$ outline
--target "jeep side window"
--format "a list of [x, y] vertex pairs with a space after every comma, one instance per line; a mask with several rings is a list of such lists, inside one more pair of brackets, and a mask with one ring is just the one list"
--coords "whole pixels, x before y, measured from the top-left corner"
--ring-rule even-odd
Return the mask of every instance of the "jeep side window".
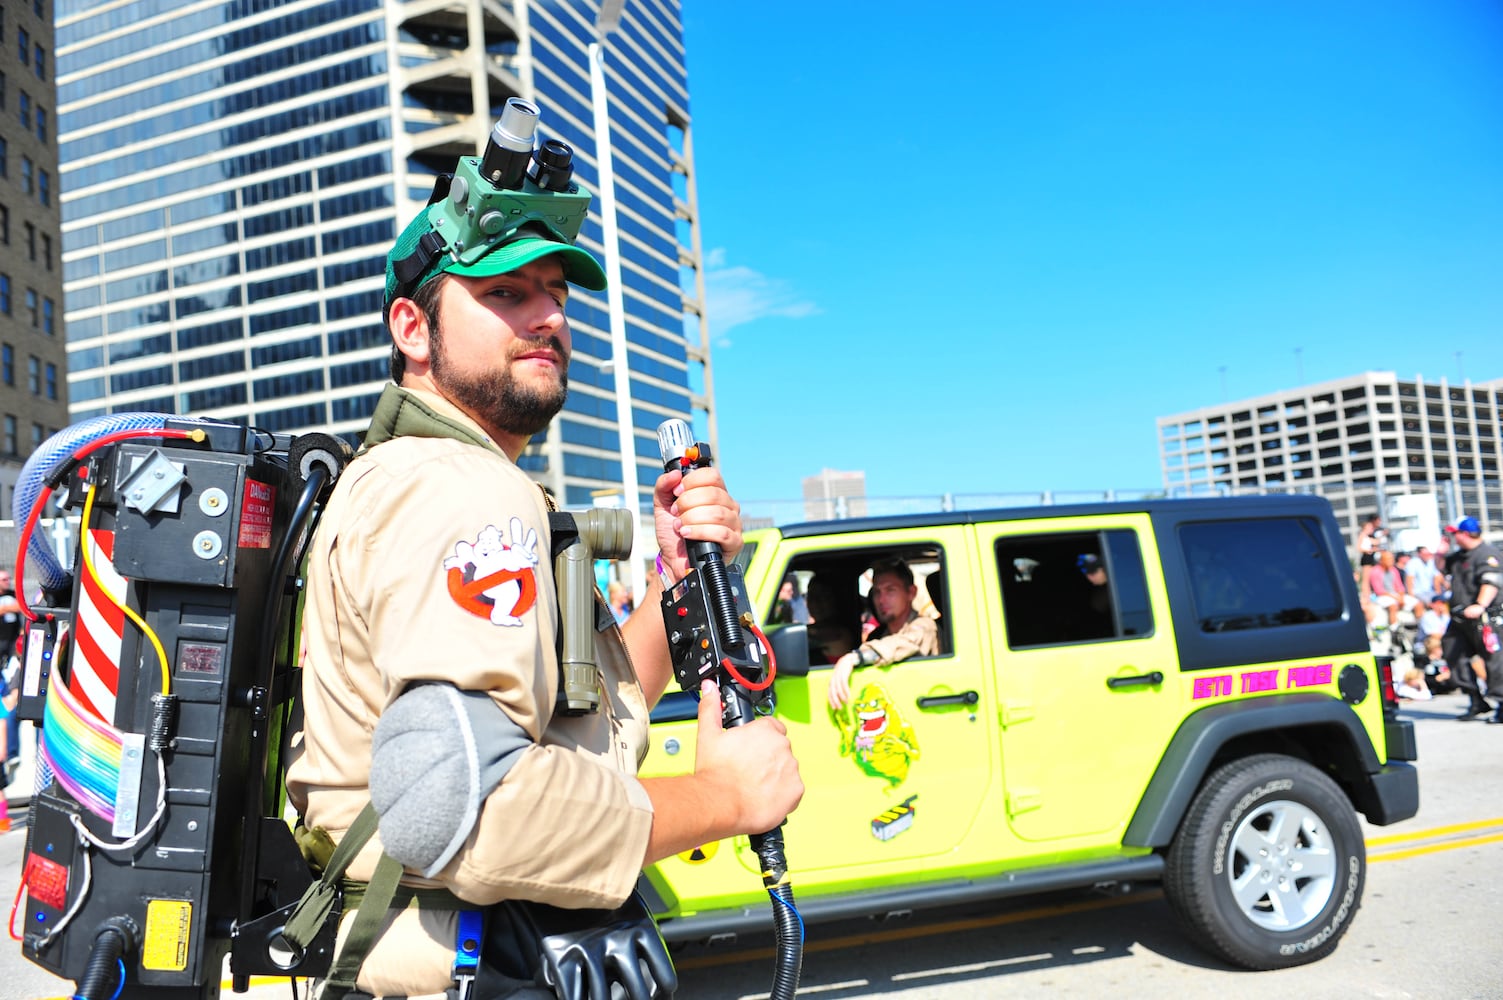
[[1336, 620], [1343, 612], [1338, 581], [1334, 578], [1321, 541], [1319, 524], [1312, 518], [1269, 518], [1265, 519], [1185, 523], [1178, 529], [1196, 617], [1202, 632], [1221, 632], [1268, 628]]
[[880, 624], [871, 595], [871, 566], [889, 559], [901, 559], [913, 575], [916, 594], [911, 610], [937, 623], [940, 656], [951, 651], [949, 622], [945, 618], [944, 554], [938, 545], [928, 544], [895, 549], [828, 550], [796, 556], [783, 570], [781, 586], [770, 607], [761, 612], [765, 627], [771, 628], [786, 624], [807, 624], [812, 667], [833, 664], [843, 654], [859, 648]]
[[1134, 530], [1116, 529], [1102, 532], [1074, 532], [1000, 539], [996, 544], [1006, 630], [1010, 649], [1027, 647], [1146, 636], [1154, 629], [1140, 547]]

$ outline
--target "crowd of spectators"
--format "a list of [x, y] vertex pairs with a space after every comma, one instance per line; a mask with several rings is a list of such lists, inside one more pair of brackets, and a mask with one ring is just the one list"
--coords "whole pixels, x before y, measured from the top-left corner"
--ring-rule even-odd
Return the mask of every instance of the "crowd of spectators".
[[1460, 691], [1468, 695], [1470, 707], [1458, 718], [1471, 719], [1494, 713], [1489, 721], [1503, 723], [1503, 699], [1495, 706], [1485, 699], [1503, 688], [1503, 654], [1500, 650], [1503, 612], [1503, 572], [1496, 549], [1482, 539], [1477, 519], [1467, 517], [1445, 527], [1436, 547], [1420, 544], [1411, 551], [1393, 549], [1379, 514], [1365, 518], [1356, 540], [1357, 564], [1355, 571], [1362, 607], [1375, 649], [1393, 656], [1396, 694], [1405, 700], [1428, 700], [1436, 695]]

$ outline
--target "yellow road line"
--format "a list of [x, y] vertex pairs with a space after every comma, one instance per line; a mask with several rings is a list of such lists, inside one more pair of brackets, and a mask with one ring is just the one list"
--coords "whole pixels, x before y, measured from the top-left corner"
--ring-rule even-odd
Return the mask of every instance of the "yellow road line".
[[[1116, 898], [1091, 900], [1074, 903], [1043, 907], [986, 917], [852, 935], [805, 943], [805, 953], [829, 951], [991, 927], [1161, 899], [1163, 894], [1160, 888]], [[1382, 853], [1368, 858], [1369, 864], [1503, 841], [1503, 832], [1481, 836], [1458, 839]], [[776, 957], [776, 948], [766, 947], [698, 957], [683, 957], [674, 962], [679, 969], [702, 969]], [[1368, 847], [1404, 841], [1412, 842], [1459, 832], [1503, 826], [1503, 818], [1460, 824], [1455, 824], [1369, 840]]]
[[1368, 848], [1394, 843], [1417, 841], [1457, 833], [1495, 827], [1503, 827], [1503, 817], [1466, 823], [1448, 825], [1425, 830], [1413, 831], [1368, 839], [1365, 842]]
[[1420, 846], [1405, 850], [1382, 853], [1368, 858], [1369, 863], [1389, 861], [1464, 847], [1503, 841], [1503, 832], [1484, 836], [1443, 842], [1431, 845]]

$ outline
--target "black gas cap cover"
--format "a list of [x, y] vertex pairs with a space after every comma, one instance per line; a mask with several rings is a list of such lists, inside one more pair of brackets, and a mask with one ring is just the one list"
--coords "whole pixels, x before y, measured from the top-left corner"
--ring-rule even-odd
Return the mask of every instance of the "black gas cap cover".
[[1344, 666], [1340, 673], [1338, 681], [1338, 689], [1342, 697], [1347, 703], [1355, 705], [1360, 704], [1368, 695], [1370, 687], [1369, 674], [1358, 665], [1353, 663]]

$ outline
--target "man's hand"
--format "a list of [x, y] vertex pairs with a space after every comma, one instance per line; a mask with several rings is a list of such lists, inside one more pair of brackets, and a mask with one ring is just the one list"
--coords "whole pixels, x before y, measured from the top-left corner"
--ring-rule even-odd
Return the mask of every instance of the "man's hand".
[[784, 725], [774, 717], [761, 717], [748, 724], [728, 730], [721, 729], [721, 704], [718, 686], [708, 680], [701, 684], [696, 756], [693, 774], [640, 778], [654, 806], [653, 823], [643, 863], [648, 864], [702, 845], [739, 835], [760, 834], [775, 829], [800, 802], [804, 788]]
[[743, 544], [739, 505], [730, 495], [717, 468], [692, 469], [686, 476], [677, 470], [667, 472], [657, 480], [654, 492], [654, 523], [655, 535], [666, 569], [675, 581], [688, 574], [690, 564], [686, 544], [688, 540], [716, 542], [720, 545], [727, 563], [738, 554]]
[[853, 672], [860, 663], [860, 656], [855, 650], [844, 654], [837, 660], [833, 668], [828, 690], [828, 700], [832, 709], [839, 711], [851, 698], [849, 682]]
[[713, 784], [725, 802], [736, 803], [733, 819], [736, 834], [760, 834], [776, 828], [799, 803], [805, 790], [784, 724], [774, 717], [763, 717], [731, 730], [722, 729], [720, 691], [715, 683], [707, 680], [701, 685], [695, 777]]
[[[654, 534], [670, 582], [686, 577], [691, 566], [686, 542], [690, 540], [720, 543], [727, 562], [740, 552], [743, 545], [739, 505], [729, 495], [717, 469], [713, 467], [693, 470], [686, 476], [676, 469], [660, 476], [654, 487]], [[657, 703], [673, 675], [660, 605], [661, 593], [656, 575], [651, 573], [647, 593], [636, 596], [638, 606], [621, 628], [649, 707]]]

